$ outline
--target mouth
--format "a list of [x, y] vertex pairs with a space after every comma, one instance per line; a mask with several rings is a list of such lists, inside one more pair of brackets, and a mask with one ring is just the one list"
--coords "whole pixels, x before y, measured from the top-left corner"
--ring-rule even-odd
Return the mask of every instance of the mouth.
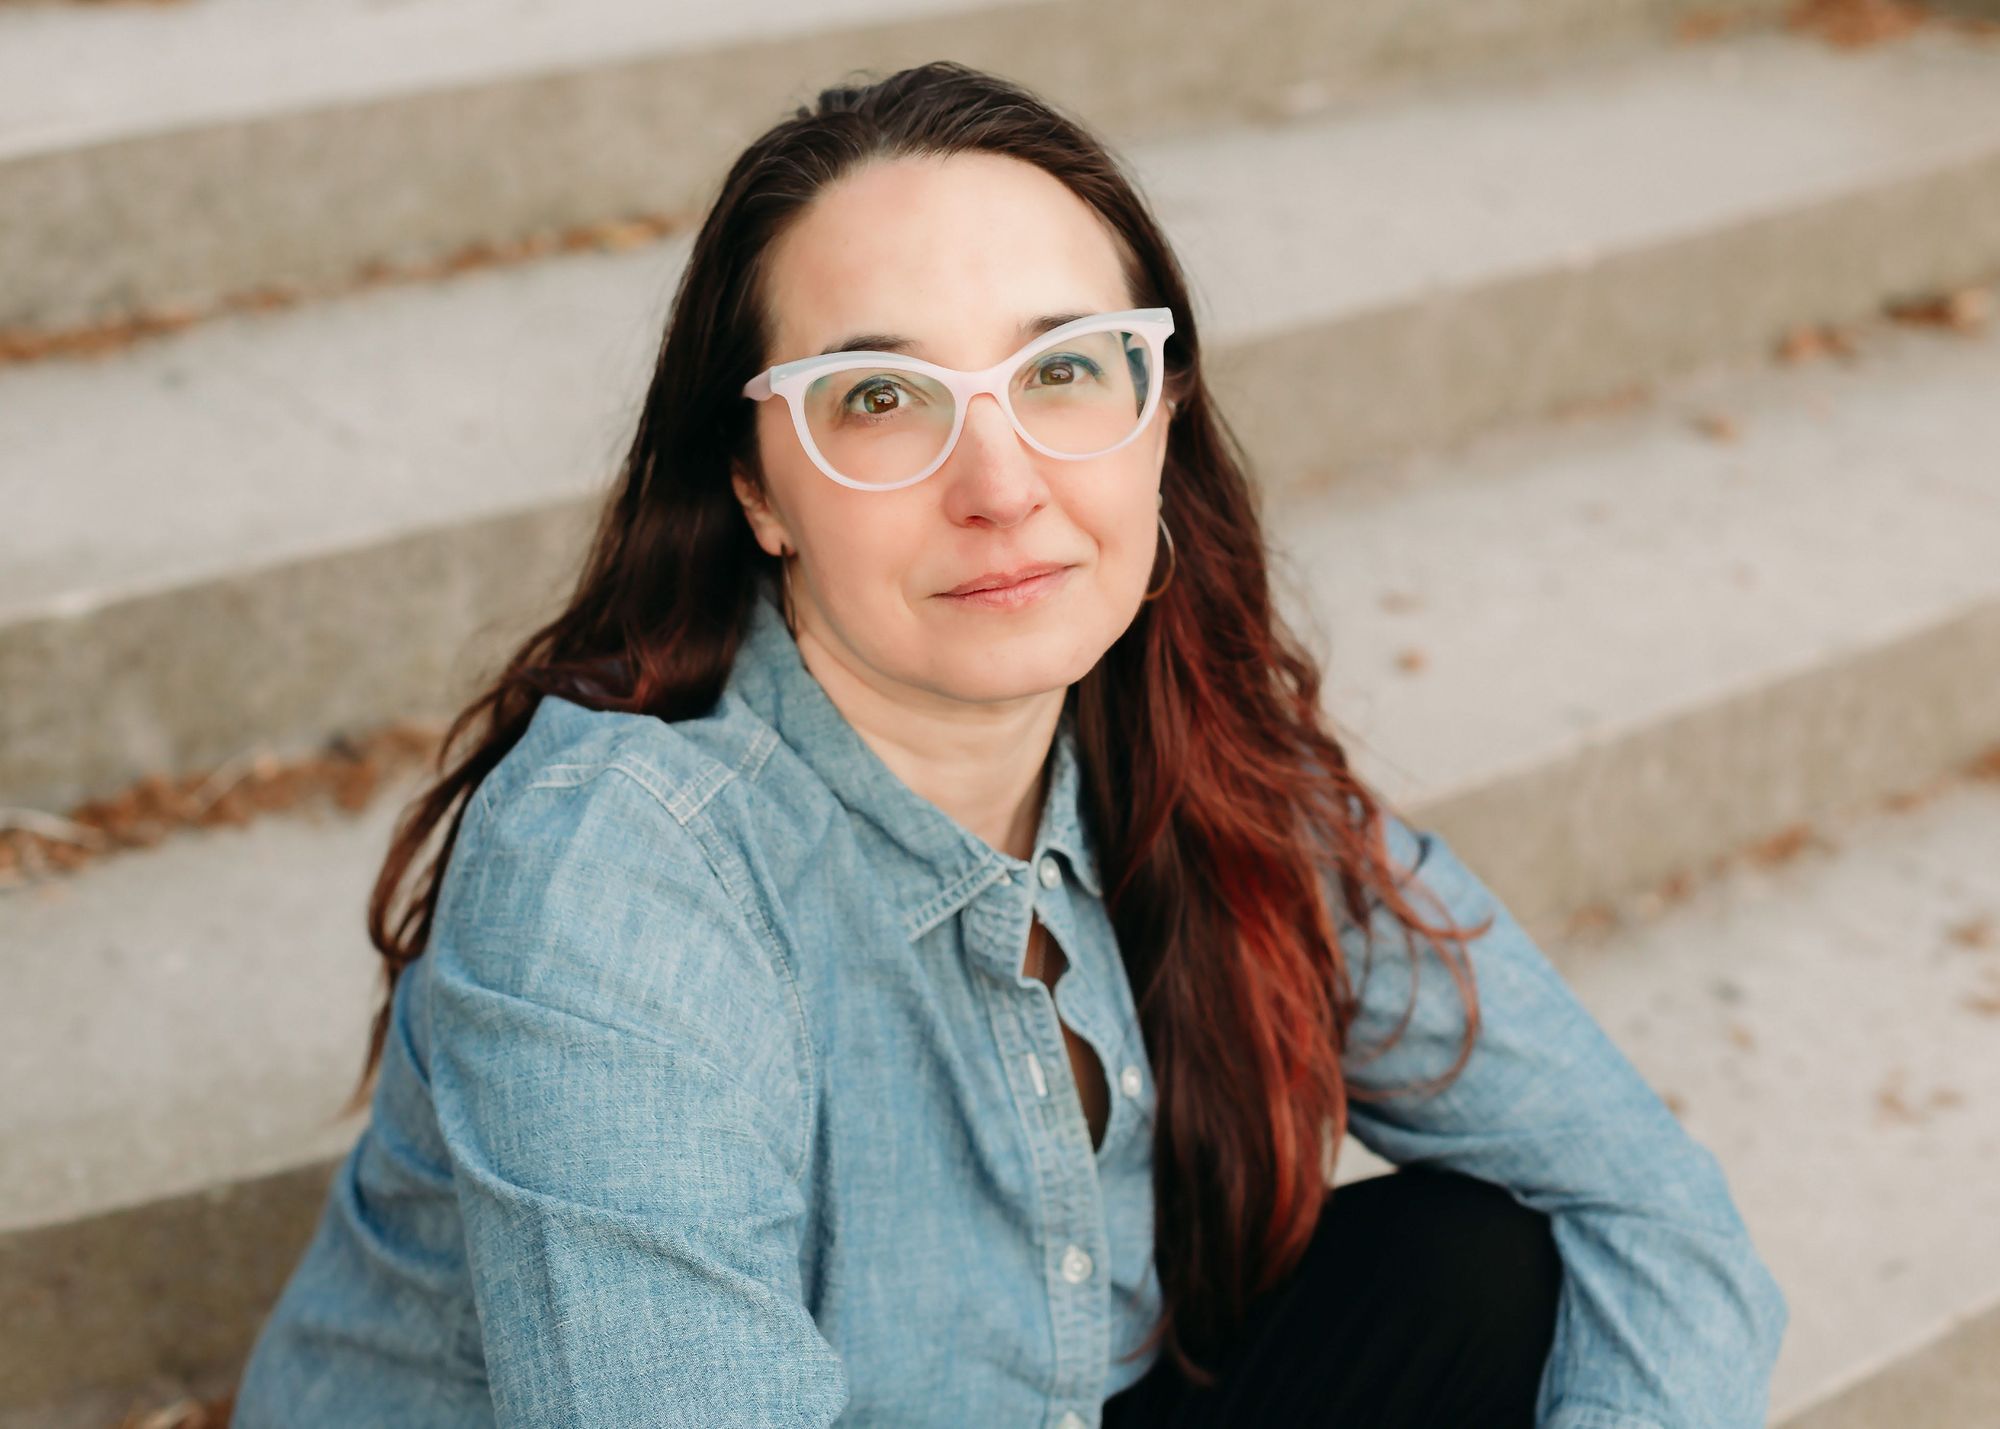
[[1043, 562], [1018, 568], [1012, 571], [983, 573], [941, 594], [949, 596], [961, 596], [980, 593], [1004, 591], [1027, 583], [1041, 577], [1067, 569], [1063, 563]]
[[997, 611], [1011, 611], [1039, 605], [1065, 585], [1073, 567], [1054, 564], [1026, 569], [1035, 572], [997, 585], [978, 586], [977, 581], [970, 583], [974, 588], [959, 592], [944, 592], [941, 597], [964, 609], [979, 608]]

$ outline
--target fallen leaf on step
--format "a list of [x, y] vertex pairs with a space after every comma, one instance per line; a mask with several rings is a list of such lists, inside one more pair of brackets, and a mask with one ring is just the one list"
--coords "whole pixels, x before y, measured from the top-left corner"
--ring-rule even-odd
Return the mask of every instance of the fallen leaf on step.
[[1602, 903], [1596, 903], [1580, 908], [1570, 915], [1565, 926], [1565, 937], [1579, 938], [1606, 933], [1616, 928], [1620, 920], [1614, 909]]
[[1809, 325], [1799, 325], [1788, 329], [1780, 341], [1777, 354], [1780, 361], [1789, 364], [1799, 364], [1819, 357], [1824, 352], [1824, 346], [1817, 328]]
[[1817, 841], [1815, 833], [1809, 825], [1799, 823], [1788, 827], [1747, 847], [1744, 852], [1746, 859], [1756, 867], [1769, 868], [1781, 866], [1794, 860]]
[[1747, 12], [1718, 9], [1704, 9], [1685, 12], [1675, 27], [1674, 38], [1681, 43], [1697, 43], [1721, 37], [1748, 25], [1752, 19]]
[[309, 295], [296, 285], [276, 284], [263, 284], [234, 295], [233, 306], [243, 310], [265, 312], [284, 310], [298, 305]]
[[365, 808], [389, 777], [421, 768], [433, 773], [444, 724], [418, 720], [385, 725], [355, 737], [337, 733], [319, 750], [288, 760], [260, 745], [238, 754], [210, 771], [174, 776], [153, 773], [112, 795], [80, 804], [63, 816], [32, 809], [0, 807], [0, 888], [16, 887], [51, 873], [74, 871], [106, 854], [155, 846], [177, 830], [245, 825], [259, 815], [285, 812], [323, 800], [350, 814]]
[[1893, 320], [1906, 324], [1945, 327], [1961, 333], [1972, 334], [1983, 332], [1993, 315], [1994, 297], [1991, 287], [1965, 288], [1937, 295], [1886, 305], [1886, 311]]
[[618, 252], [634, 250], [656, 242], [668, 230], [665, 226], [643, 220], [628, 220], [605, 223], [595, 226], [594, 235], [600, 247], [608, 251]]
[[1996, 946], [1996, 923], [1991, 916], [1982, 914], [1946, 928], [1946, 936], [1951, 942], [1962, 947], [1978, 949]]
[[1786, 26], [1795, 31], [1814, 34], [1840, 48], [1855, 48], [1882, 43], [1908, 34], [1931, 17], [1924, 6], [1892, 0], [1797, 0], [1784, 15]]
[[1829, 355], [1852, 359], [1857, 353], [1855, 341], [1848, 329], [1833, 324], [1797, 324], [1786, 330], [1779, 343], [1776, 355], [1781, 363], [1797, 365]]
[[1904, 1070], [1899, 1067], [1892, 1071], [1889, 1079], [1878, 1092], [1878, 1120], [1922, 1121], [1930, 1110], [1961, 1105], [1964, 1099], [1963, 1094], [1953, 1087], [1935, 1087], [1924, 1100], [1921, 1109], [1910, 1105], [1903, 1095]]
[[1921, 1119], [1919, 1113], [1904, 1100], [1902, 1084], [1905, 1072], [1899, 1068], [1892, 1071], [1888, 1080], [1878, 1089], [1876, 1097], [1878, 1123], [1886, 1121], [1913, 1122]]

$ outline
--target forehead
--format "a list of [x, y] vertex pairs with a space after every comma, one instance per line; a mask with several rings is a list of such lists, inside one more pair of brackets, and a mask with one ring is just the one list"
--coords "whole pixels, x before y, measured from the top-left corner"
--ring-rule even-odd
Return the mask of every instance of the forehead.
[[984, 367], [1021, 345], [1020, 323], [1043, 313], [1116, 311], [1130, 305], [1117, 239], [1092, 208], [1040, 167], [998, 154], [959, 154], [876, 161], [825, 189], [772, 247], [765, 285], [773, 330], [772, 362], [813, 355], [855, 333], [904, 335], [912, 339], [911, 354], [955, 367]]

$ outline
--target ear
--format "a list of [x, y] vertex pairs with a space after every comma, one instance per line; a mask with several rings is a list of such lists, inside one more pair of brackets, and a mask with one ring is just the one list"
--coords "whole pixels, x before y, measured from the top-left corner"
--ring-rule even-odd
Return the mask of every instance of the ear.
[[768, 555], [787, 556], [796, 547], [785, 524], [770, 507], [759, 488], [737, 463], [731, 463], [731, 485], [760, 546]]

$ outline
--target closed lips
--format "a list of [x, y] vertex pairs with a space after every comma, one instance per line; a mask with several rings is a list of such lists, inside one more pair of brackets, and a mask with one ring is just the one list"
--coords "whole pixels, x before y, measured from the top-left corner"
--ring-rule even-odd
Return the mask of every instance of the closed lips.
[[1014, 585], [1031, 578], [1064, 569], [1064, 564], [1051, 562], [1022, 567], [1010, 572], [989, 572], [973, 578], [945, 592], [949, 596]]

